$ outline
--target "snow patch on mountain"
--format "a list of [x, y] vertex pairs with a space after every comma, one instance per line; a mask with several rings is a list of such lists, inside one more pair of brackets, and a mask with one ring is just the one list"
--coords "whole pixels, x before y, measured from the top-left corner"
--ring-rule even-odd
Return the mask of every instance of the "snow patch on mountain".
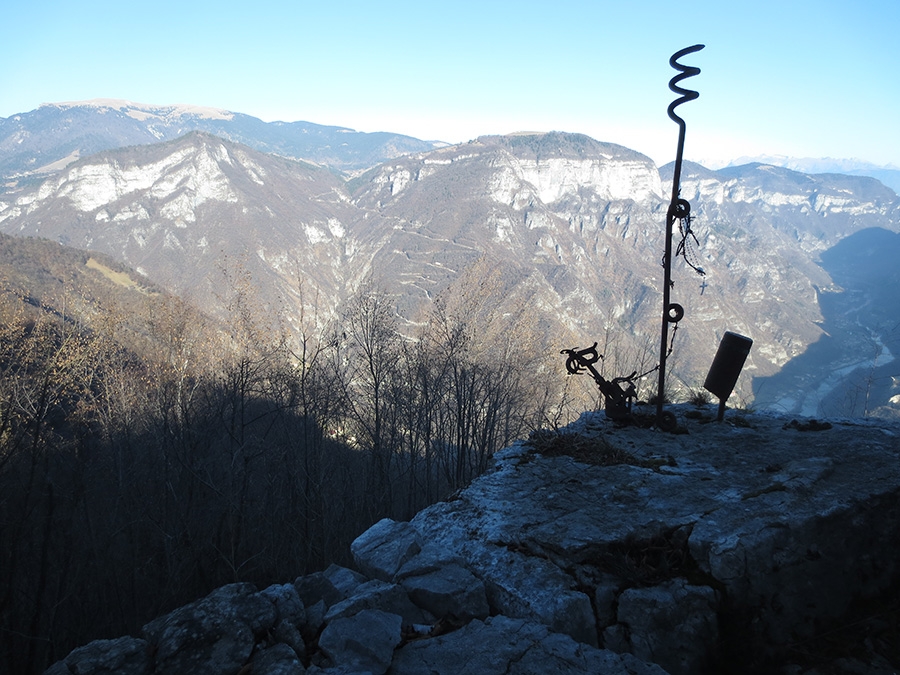
[[346, 234], [346, 230], [343, 224], [336, 218], [329, 218], [327, 222], [327, 226], [329, 230], [333, 237], [338, 238], [343, 238]]
[[220, 120], [230, 120], [234, 119], [234, 114], [226, 110], [217, 108], [183, 104], [167, 105], [161, 106], [138, 103], [125, 100], [115, 99], [98, 98], [85, 101], [78, 101], [43, 104], [39, 107], [55, 107], [59, 108], [88, 107], [101, 110], [105, 109], [118, 110], [139, 121], [156, 118], [178, 117], [188, 115], [207, 119]]
[[305, 235], [309, 242], [313, 245], [327, 241], [328, 237], [324, 230], [312, 224], [304, 224], [303, 227]]

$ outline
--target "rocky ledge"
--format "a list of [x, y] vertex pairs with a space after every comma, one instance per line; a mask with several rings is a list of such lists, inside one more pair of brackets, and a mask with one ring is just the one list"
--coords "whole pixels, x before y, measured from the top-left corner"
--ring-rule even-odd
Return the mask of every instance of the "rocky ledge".
[[[731, 412], [718, 424], [711, 408], [673, 407], [680, 422], [675, 435], [637, 426], [616, 427], [601, 413], [586, 414], [568, 429], [541, 433], [496, 455], [496, 467], [449, 500], [423, 510], [410, 523], [382, 520], [359, 537], [351, 548], [358, 570], [333, 567], [259, 592], [251, 584], [234, 584], [145, 625], [141, 636], [96, 641], [76, 650], [46, 671], [50, 675], [117, 673], [378, 674], [608, 673], [613, 674], [895, 672], [900, 651], [897, 635], [898, 544], [900, 532], [900, 425], [857, 420], [791, 420], [769, 415]], [[843, 650], [814, 653], [824, 637], [838, 632], [846, 638]]]

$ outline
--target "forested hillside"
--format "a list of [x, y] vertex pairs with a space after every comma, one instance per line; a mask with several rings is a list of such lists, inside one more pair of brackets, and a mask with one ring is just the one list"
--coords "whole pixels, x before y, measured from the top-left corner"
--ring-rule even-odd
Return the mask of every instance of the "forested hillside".
[[[314, 316], [300, 317], [305, 332], [280, 331], [271, 316], [258, 316], [247, 279], [231, 279], [228, 329], [204, 319], [181, 300], [124, 282], [131, 277], [125, 268], [111, 269], [94, 257], [48, 242], [3, 238], [0, 301], [0, 542], [0, 570], [0, 672], [36, 673], [75, 647], [95, 638], [119, 635], [224, 583], [245, 579], [264, 585], [347, 560], [349, 542], [380, 517], [408, 518], [426, 505], [450, 494], [486, 468], [492, 453], [523, 434], [539, 419], [546, 395], [512, 349], [502, 349], [483, 322], [489, 311], [448, 298], [421, 323], [417, 341], [400, 336], [393, 311], [376, 289], [364, 290], [344, 307], [338, 324], [323, 332]], [[95, 280], [94, 295], [76, 294], [64, 279], [85, 275]], [[22, 296], [23, 287], [44, 288], [40, 295]], [[20, 278], [10, 279], [11, 261]]]

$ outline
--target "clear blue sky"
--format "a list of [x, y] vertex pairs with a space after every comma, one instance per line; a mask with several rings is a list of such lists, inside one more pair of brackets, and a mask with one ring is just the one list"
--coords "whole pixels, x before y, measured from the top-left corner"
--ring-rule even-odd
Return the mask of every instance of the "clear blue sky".
[[706, 49], [685, 59], [703, 72], [684, 84], [698, 89], [702, 97], [678, 109], [687, 121], [686, 157], [708, 163], [761, 154], [859, 159], [900, 166], [900, 0], [632, 1], [386, 1], [202, 2], [163, 0], [136, 3], [104, 0], [5, 0], [0, 45], [0, 118], [34, 109], [42, 103], [107, 98], [162, 105], [182, 103], [223, 108], [267, 120], [307, 121], [369, 131], [385, 130], [455, 143], [486, 134], [544, 130], [580, 132], [642, 151], [661, 164], [673, 160], [678, 130], [664, 112], [671, 99], [669, 56], [682, 47], [704, 42]]

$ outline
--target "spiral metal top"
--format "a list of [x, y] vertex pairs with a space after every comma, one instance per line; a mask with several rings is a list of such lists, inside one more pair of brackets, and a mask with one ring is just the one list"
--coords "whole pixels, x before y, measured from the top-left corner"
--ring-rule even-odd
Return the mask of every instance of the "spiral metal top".
[[669, 87], [672, 91], [681, 95], [681, 96], [669, 105], [667, 111], [670, 118], [680, 125], [684, 126], [684, 120], [675, 113], [675, 108], [684, 103], [699, 98], [699, 92], [681, 87], [679, 83], [683, 80], [696, 75], [702, 71], [697, 67], [684, 65], [679, 63], [678, 59], [688, 54], [702, 50], [706, 45], [698, 44], [682, 49], [671, 56], [669, 62], [672, 68], [681, 72], [672, 78], [669, 83]]

